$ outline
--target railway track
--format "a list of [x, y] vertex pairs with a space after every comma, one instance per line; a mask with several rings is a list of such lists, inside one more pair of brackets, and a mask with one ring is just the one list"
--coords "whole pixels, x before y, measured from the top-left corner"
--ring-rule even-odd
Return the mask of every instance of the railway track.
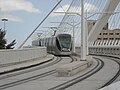
[[[1, 85], [0, 86], [0, 90], [1, 90], [12, 87], [18, 85], [31, 81], [41, 78], [51, 75], [57, 72], [56, 71], [55, 69], [52, 70], [48, 71], [41, 74], [38, 74], [27, 78], [15, 81]], [[47, 67], [46, 66], [48, 67], [49, 66], [51, 65], [50, 63], [48, 66], [47, 65], [45, 66], [41, 67], [43, 68]], [[63, 58], [59, 57], [60, 60], [57, 61], [59, 61], [63, 60], [61, 59]], [[53, 64], [52, 65], [57, 63], [58, 62], [56, 62], [52, 63]], [[12, 76], [11, 74], [9, 77]], [[74, 59], [71, 60], [74, 61]], [[13, 75], [16, 76], [16, 74]], [[25, 71], [24, 73], [26, 73]], [[39, 69], [40, 69], [40, 68], [39, 67]], [[27, 72], [28, 72], [28, 71], [27, 70]], [[22, 71], [22, 73], [23, 73], [23, 72]]]
[[[107, 82], [102, 86], [99, 88], [102, 88], [109, 85], [115, 81], [120, 75], [120, 61], [116, 60], [115, 57], [111, 57], [108, 59], [115, 61], [119, 66], [119, 68], [116, 74]], [[108, 57], [107, 56], [107, 58], [108, 58]]]
[[51, 75], [57, 72], [54, 70], [52, 70], [47, 72], [34, 76], [30, 77], [20, 80], [9, 83], [2, 85], [0, 85], [0, 90], [1, 90], [11, 87], [25, 83], [31, 81], [41, 78], [46, 76]]
[[[0, 75], [4, 75], [5, 74], [14, 72], [27, 69], [35, 67], [49, 62], [53, 60], [54, 59], [49, 59], [49, 60], [42, 62], [32, 65], [20, 68], [15, 68], [15, 69], [3, 72], [0, 72]], [[9, 65], [8, 64], [8, 66], [9, 66]]]
[[104, 67], [104, 62], [98, 58], [95, 58], [97, 62], [97, 64], [94, 68], [87, 72], [82, 75], [79, 76], [75, 78], [61, 84], [47, 90], [62, 90], [67, 88], [81, 81], [82, 81], [87, 78], [91, 76], [97, 72], [101, 69], [102, 69], [103, 65]]
[[[53, 62], [50, 62], [51, 63], [45, 64], [45, 63], [39, 64], [39, 65], [35, 65], [35, 66], [33, 66], [26, 69], [21, 69], [22, 70], [15, 71], [7, 74], [7, 75], [3, 75], [4, 76], [0, 75], [0, 80], [2, 80], [2, 79], [6, 79], [6, 78], [13, 77], [13, 76], [21, 75], [21, 74], [29, 73], [30, 72], [45, 68], [53, 65], [61, 61], [61, 58], [60, 57], [58, 57]], [[39, 65], [43, 65], [43, 66], [39, 66]], [[43, 64], [45, 64], [44, 66]], [[47, 62], [46, 63], [47, 63]]]
[[72, 55], [70, 55], [71, 60], [72, 59], [71, 63], [74, 61], [78, 61], [77, 57]]

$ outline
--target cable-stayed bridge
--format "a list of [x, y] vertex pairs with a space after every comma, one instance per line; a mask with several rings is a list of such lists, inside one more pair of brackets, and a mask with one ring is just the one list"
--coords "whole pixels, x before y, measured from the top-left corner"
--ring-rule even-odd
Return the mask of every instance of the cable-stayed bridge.
[[[119, 11], [120, 11], [119, 8], [120, 5], [117, 4], [119, 4], [119, 0], [118, 1], [116, 0], [115, 1], [105, 0], [96, 1], [92, 0], [91, 1], [85, 0], [85, 6], [84, 4], [85, 10], [84, 9], [85, 15], [86, 22], [87, 20], [88, 22], [86, 23], [90, 24], [90, 19], [92, 24], [95, 24], [92, 26], [94, 27], [92, 27], [88, 25], [88, 31], [89, 29], [88, 33], [89, 31], [88, 40], [90, 42], [94, 42], [97, 38], [101, 30], [103, 30], [104, 26], [108, 24], [108, 29], [111, 30], [118, 29], [120, 28], [119, 19], [120, 14]], [[81, 10], [80, 6], [81, 6], [80, 0], [77, 0], [73, 1], [69, 8], [67, 12], [71, 12], [70, 13], [66, 13], [58, 28], [58, 33], [70, 33], [72, 34], [73, 32], [72, 27], [67, 23], [74, 23], [79, 25], [75, 26], [75, 36], [76, 36], [75, 38], [76, 44], [79, 40], [80, 42], [81, 32], [81, 24], [80, 26], [81, 20], [81, 16], [78, 15], [81, 15]], [[92, 23], [92, 19], [94, 22]], [[113, 7], [112, 5], [113, 3]], [[76, 16], [75, 14], [76, 12]], [[102, 24], [104, 25], [101, 25]]]
[[[119, 6], [120, 8], [119, 0], [114, 0], [116, 1], [110, 0], [90, 0], [84, 0], [84, 10], [85, 16], [84, 16], [86, 23], [85, 21], [86, 26], [85, 24], [86, 35], [88, 33], [88, 41], [85, 42], [88, 42], [90, 46], [94, 46], [96, 45], [98, 46], [103, 45], [107, 46], [114, 45], [119, 46], [119, 40], [119, 35], [116, 35], [117, 31], [119, 33], [120, 24], [119, 21], [120, 15], [120, 11]], [[81, 0], [73, 0], [69, 7], [67, 11], [64, 10], [64, 8], [60, 7], [63, 9], [63, 12], [56, 12], [59, 14], [65, 14], [61, 22], [59, 22], [60, 24], [53, 30], [57, 30], [56, 35], [62, 33], [67, 33], [72, 35], [73, 36], [74, 34], [75, 44], [76, 46], [80, 46], [81, 44]], [[104, 36], [109, 37], [105, 39], [105, 38], [101, 40], [96, 40], [101, 38], [99, 38], [100, 36], [100, 32], [103, 32], [107, 33], [107, 35], [105, 35]], [[118, 38], [110, 38], [111, 36], [109, 35], [110, 31], [111, 29], [111, 32], [114, 31], [113, 34], [113, 36], [118, 37]], [[48, 38], [51, 34], [44, 35], [47, 33], [43, 31], [41, 37], [48, 36]], [[47, 32], [52, 32], [50, 31], [49, 31], [50, 27]], [[53, 13], [55, 13], [54, 10]], [[52, 26], [51, 28], [53, 29]], [[103, 28], [105, 27], [106, 29]], [[116, 28], [116, 32], [115, 30]], [[105, 33], [101, 33], [103, 34]], [[103, 35], [101, 35], [102, 37]]]
[[[6, 89], [13, 90], [17, 90], [21, 89], [26, 90], [26, 89], [33, 90], [33, 89], [40, 90], [38, 89], [45, 90], [62, 90], [66, 89], [71, 90], [97, 90], [99, 89], [104, 90], [104, 87], [109, 85], [120, 80], [120, 43], [120, 1], [118, 0], [72, 0], [72, 1], [67, 10], [64, 10], [64, 7], [59, 3], [63, 0], [60, 0], [48, 14], [33, 31], [20, 46], [20, 48], [15, 50], [1, 50], [0, 53], [1, 58], [0, 65], [0, 90]], [[70, 34], [73, 38], [73, 47], [75, 47], [75, 51], [71, 57], [56, 57], [52, 55], [47, 54], [47, 50], [45, 46], [45, 38], [48, 42], [52, 40], [46, 39], [47, 37], [56, 36], [60, 34]], [[48, 28], [48, 29], [53, 29], [54, 33], [48, 35], [47, 32], [37, 33], [39, 41], [43, 39], [43, 43], [36, 43], [41, 45], [43, 47], [33, 47], [21, 48], [24, 44], [34, 33], [38, 31], [42, 28], [42, 23], [52, 14], [50, 13], [55, 13], [64, 14], [63, 18], [60, 22], [58, 26]], [[63, 12], [54, 12], [58, 5], [63, 9]], [[116, 85], [118, 86], [113, 88], [109, 90], [117, 90], [120, 86]], [[58, 46], [61, 51], [65, 49], [61, 49], [62, 45]], [[85, 60], [81, 59], [82, 55]], [[85, 53], [83, 54], [80, 53]], [[85, 54], [85, 59], [84, 57]]]

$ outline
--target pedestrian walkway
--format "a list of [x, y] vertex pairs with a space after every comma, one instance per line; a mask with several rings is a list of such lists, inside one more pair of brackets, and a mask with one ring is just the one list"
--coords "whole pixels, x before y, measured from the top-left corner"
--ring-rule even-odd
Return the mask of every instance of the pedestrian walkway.
[[19, 70], [25, 68], [26, 68], [40, 64], [50, 61], [54, 58], [54, 56], [49, 54], [45, 57], [40, 58], [29, 60], [23, 61], [12, 63], [4, 64], [0, 64], [0, 74], [2, 74], [12, 71]]

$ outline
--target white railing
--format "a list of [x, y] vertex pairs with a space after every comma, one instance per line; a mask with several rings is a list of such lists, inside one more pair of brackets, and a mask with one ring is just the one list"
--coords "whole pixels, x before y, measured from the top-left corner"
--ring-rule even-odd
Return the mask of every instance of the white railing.
[[118, 57], [120, 58], [120, 46], [92, 46], [94, 47], [89, 47], [89, 54], [103, 55], [113, 56]]

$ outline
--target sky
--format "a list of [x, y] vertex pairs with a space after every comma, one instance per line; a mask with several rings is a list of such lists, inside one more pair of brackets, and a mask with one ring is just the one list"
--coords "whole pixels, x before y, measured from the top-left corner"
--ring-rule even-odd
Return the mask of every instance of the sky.
[[[16, 39], [16, 43], [17, 42], [15, 46], [16, 48], [20, 46], [23, 42], [30, 34], [36, 27], [45, 17], [52, 9], [58, 2], [60, 0], [0, 0], [0, 28], [4, 29], [4, 23], [1, 19], [5, 18], [9, 20], [6, 22], [5, 23], [6, 26], [5, 29], [7, 31], [6, 34], [7, 43], [9, 43], [15, 39]], [[53, 22], [60, 22], [62, 19], [64, 14], [52, 13], [40, 27], [30, 39], [26, 42], [25, 46], [30, 45], [32, 40], [37, 37], [37, 33], [43, 31], [41, 32], [46, 32], [46, 30], [48, 30], [49, 29], [44, 27], [51, 27], [51, 26], [55, 27], [59, 25], [59, 23], [50, 23]], [[54, 11], [55, 12], [62, 12], [67, 11], [68, 8], [72, 0], [62, 0], [62, 1]], [[89, 0], [88, 1], [86, 4], [85, 2], [85, 7], [88, 8], [87, 11], [94, 11], [93, 8], [96, 10], [99, 10], [99, 6], [95, 6], [92, 4], [91, 3], [90, 5]], [[93, 0], [97, 2], [93, 2], [99, 5], [101, 1], [101, 5], [104, 1], [105, 0], [99, 0], [99, 3], [98, 0], [95, 0]], [[53, 33], [51, 30], [47, 32]]]
[[[0, 0], [0, 19], [6, 18], [9, 21], [5, 22], [5, 24], [6, 36], [7, 41], [9, 44], [12, 40], [16, 39], [17, 44], [16, 45], [15, 47], [19, 47], [20, 45], [27, 37], [36, 27], [44, 18], [55, 5], [59, 0]], [[62, 19], [62, 16], [58, 15], [57, 15], [54, 13], [50, 15], [42, 25], [41, 27], [46, 27], [54, 26], [54, 24], [50, 22], [57, 22]], [[71, 1], [72, 0], [63, 0], [63, 2], [61, 2], [61, 4], [64, 8], [64, 10], [67, 10], [68, 7]], [[4, 29], [4, 23], [1, 19], [0, 21], [0, 28]], [[25, 45], [30, 45], [33, 37], [31, 37]], [[62, 10], [60, 5], [59, 4], [55, 11], [60, 11]], [[46, 28], [42, 28], [44, 29]]]

